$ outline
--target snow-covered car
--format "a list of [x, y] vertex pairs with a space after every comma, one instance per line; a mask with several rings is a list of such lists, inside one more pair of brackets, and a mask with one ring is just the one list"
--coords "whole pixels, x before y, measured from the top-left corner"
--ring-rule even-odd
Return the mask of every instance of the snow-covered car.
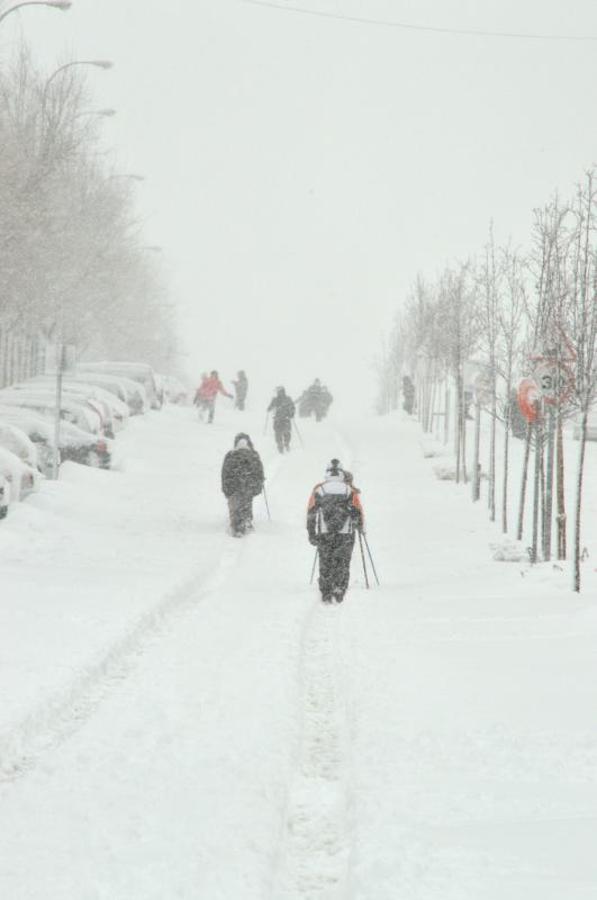
[[116, 376], [106, 372], [77, 369], [73, 372], [68, 372], [69, 380], [75, 380], [99, 386], [126, 403], [131, 415], [143, 414], [148, 406], [147, 395], [144, 387], [139, 382], [125, 376]]
[[16, 425], [4, 420], [0, 414], [0, 447], [10, 450], [14, 454], [33, 469], [39, 469], [39, 464], [38, 453], [35, 445], [24, 431]]
[[25, 499], [29, 494], [38, 488], [39, 484], [39, 473], [21, 460], [14, 453], [0, 446], [0, 472], [8, 482], [10, 486], [10, 502], [13, 502]]
[[79, 364], [78, 371], [83, 372], [88, 371], [103, 372], [118, 376], [124, 376], [140, 383], [145, 389], [150, 407], [154, 409], [161, 409], [163, 402], [163, 396], [156, 381], [154, 370], [149, 364], [118, 361], [102, 361], [100, 362]]
[[[128, 405], [116, 395], [97, 385], [88, 383], [81, 379], [72, 378], [70, 372], [64, 376], [62, 389], [65, 396], [71, 395], [80, 399], [84, 398], [87, 403], [98, 412], [102, 421], [102, 432], [109, 437], [114, 437], [115, 432], [122, 430], [125, 426], [130, 413]], [[36, 385], [44, 385], [44, 389], [53, 388], [56, 376], [51, 374], [38, 376], [25, 384], [29, 386]]]
[[165, 398], [170, 403], [180, 405], [187, 405], [189, 401], [189, 392], [179, 379], [173, 376], [165, 375], [161, 376]]
[[8, 501], [10, 490], [9, 485], [4, 476], [0, 472], [0, 520], [6, 517], [8, 511], [9, 499]]
[[[34, 387], [13, 387], [0, 390], [0, 406], [16, 406], [36, 410], [46, 417], [53, 418], [55, 414], [55, 395], [51, 389], [40, 386]], [[100, 414], [84, 400], [64, 394], [61, 401], [61, 419], [76, 425], [80, 428], [93, 434], [100, 434], [102, 424]]]
[[[60, 437], [59, 450], [61, 462], [68, 460], [85, 465], [110, 469], [112, 464], [112, 442], [105, 438], [89, 433], [66, 421], [60, 423]], [[54, 422], [30, 408], [0, 406], [0, 420], [16, 425], [25, 432], [37, 448], [39, 465], [42, 472], [48, 476], [52, 474], [54, 455]]]

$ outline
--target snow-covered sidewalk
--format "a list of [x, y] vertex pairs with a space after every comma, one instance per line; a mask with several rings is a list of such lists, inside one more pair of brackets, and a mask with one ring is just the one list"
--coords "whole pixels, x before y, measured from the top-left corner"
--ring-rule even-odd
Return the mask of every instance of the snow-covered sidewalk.
[[[0, 822], [0, 895], [15, 900], [171, 900], [340, 900], [587, 900], [597, 893], [593, 848], [597, 813], [597, 736], [595, 704], [597, 616], [590, 596], [574, 597], [559, 571], [491, 561], [489, 546], [498, 536], [480, 508], [472, 509], [459, 487], [434, 480], [414, 423], [385, 418], [360, 424], [299, 422], [306, 446], [281, 459], [260, 432], [261, 417], [237, 416], [223, 407], [213, 428], [198, 425], [190, 409], [172, 409], [135, 421], [119, 439], [122, 469], [111, 473], [66, 466], [62, 480], [18, 508], [0, 531], [1, 615]], [[332, 455], [340, 456], [362, 488], [371, 544], [383, 586], [367, 592], [355, 553], [352, 586], [342, 607], [324, 608], [307, 582], [313, 553], [304, 536], [306, 497]], [[241, 542], [228, 538], [218, 476], [222, 457], [239, 428], [250, 430], [264, 456], [273, 521], [268, 523], [261, 500], [256, 503], [257, 532]]]

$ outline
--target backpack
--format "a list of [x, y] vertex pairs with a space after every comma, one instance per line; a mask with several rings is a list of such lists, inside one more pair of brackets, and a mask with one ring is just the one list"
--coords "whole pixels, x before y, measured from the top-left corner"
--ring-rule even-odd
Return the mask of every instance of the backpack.
[[[324, 533], [338, 534], [343, 530], [348, 520], [352, 520], [352, 493], [344, 494], [335, 494], [322, 492], [317, 499], [317, 504], [322, 516], [325, 527]], [[351, 527], [348, 531], [352, 531]]]

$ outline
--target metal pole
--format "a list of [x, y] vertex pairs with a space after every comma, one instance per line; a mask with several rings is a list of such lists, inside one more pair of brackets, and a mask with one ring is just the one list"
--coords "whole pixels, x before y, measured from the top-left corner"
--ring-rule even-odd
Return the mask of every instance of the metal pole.
[[56, 380], [55, 414], [54, 419], [54, 445], [53, 468], [52, 476], [55, 481], [59, 476], [60, 454], [60, 439], [61, 403], [64, 360], [64, 346], [61, 342], [58, 346], [58, 362]]
[[267, 428], [269, 419], [269, 409], [266, 414], [266, 417], [263, 430], [263, 435], [265, 436], [267, 432]]
[[315, 555], [311, 572], [310, 583], [311, 584], [313, 583], [318, 555], [318, 548], [316, 548]]
[[263, 495], [267, 512], [268, 518], [271, 522], [271, 515], [265, 487], [265, 483], [263, 486]]
[[377, 573], [376, 569], [370, 549], [366, 534], [364, 531], [362, 534], [365, 544], [373, 572], [378, 586], [380, 586], [380, 582]]
[[292, 423], [296, 432], [300, 444], [302, 448], [304, 448], [304, 444], [300, 432], [296, 423], [295, 419], [293, 417], [292, 422]]
[[367, 589], [370, 589], [370, 587], [366, 565], [365, 557], [363, 548], [363, 544], [362, 535], [361, 531], [358, 531], [358, 534], [360, 550], [361, 555], [364, 574], [366, 586]]

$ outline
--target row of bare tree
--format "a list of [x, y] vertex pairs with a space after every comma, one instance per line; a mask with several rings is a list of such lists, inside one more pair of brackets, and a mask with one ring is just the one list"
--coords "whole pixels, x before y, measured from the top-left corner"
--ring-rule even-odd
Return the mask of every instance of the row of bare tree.
[[[552, 529], [557, 533], [555, 556], [567, 558], [567, 519], [564, 486], [566, 475], [563, 429], [567, 421], [574, 422], [579, 445], [574, 467], [573, 589], [580, 591], [582, 546], [581, 535], [583, 486], [588, 420], [597, 399], [597, 173], [591, 169], [568, 202], [556, 197], [535, 213], [530, 250], [525, 255], [510, 246], [496, 247], [492, 227], [484, 250], [475, 258], [447, 268], [434, 284], [418, 278], [406, 305], [398, 312], [380, 366], [380, 412], [399, 406], [401, 378], [413, 387], [414, 407], [424, 430], [453, 438], [456, 481], [471, 481], [473, 501], [480, 498], [480, 477], [487, 477], [487, 501], [491, 520], [500, 519], [504, 534], [514, 527], [517, 539], [523, 539], [527, 481], [532, 481], [532, 510], [529, 554], [533, 562], [552, 559]], [[517, 515], [512, 517], [508, 502], [512, 474], [511, 433], [525, 440]], [[480, 461], [481, 411], [488, 422], [487, 455]], [[467, 419], [475, 422], [472, 461], [467, 446]], [[500, 473], [497, 469], [498, 440], [502, 440]]]
[[43, 369], [47, 357], [60, 344], [73, 344], [78, 355], [134, 358], [151, 362], [161, 370], [171, 370], [176, 348], [171, 309], [158, 255], [145, 248], [134, 206], [130, 180], [115, 173], [110, 167], [109, 155], [100, 142], [92, 102], [79, 69], [69, 68], [50, 78], [38, 71], [27, 49], [21, 49], [12, 61], [0, 65], [0, 384], [9, 383]]

